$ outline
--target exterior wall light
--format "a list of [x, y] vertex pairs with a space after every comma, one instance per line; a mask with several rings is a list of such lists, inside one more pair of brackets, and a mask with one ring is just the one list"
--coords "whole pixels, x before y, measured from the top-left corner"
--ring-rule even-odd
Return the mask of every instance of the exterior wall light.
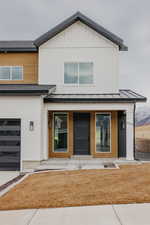
[[29, 124], [29, 130], [32, 131], [34, 130], [34, 121], [30, 121]]

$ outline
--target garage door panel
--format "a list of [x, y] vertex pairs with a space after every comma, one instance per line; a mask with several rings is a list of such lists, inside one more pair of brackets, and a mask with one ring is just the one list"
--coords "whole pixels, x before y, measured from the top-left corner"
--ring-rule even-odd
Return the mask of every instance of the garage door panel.
[[12, 151], [18, 151], [19, 153], [20, 149], [20, 146], [0, 146], [0, 152], [5, 151], [9, 151], [7, 152]]
[[20, 119], [0, 119], [0, 126], [4, 126], [11, 125], [9, 126], [16, 125], [14, 126], [18, 125], [20, 128]]
[[0, 131], [20, 131], [20, 126], [15, 126], [11, 125], [13, 126], [8, 125], [6, 126], [0, 126]]
[[0, 141], [8, 141], [6, 142], [13, 141], [20, 141], [20, 136], [6, 136], [8, 135], [4, 136], [1, 136], [1, 133], [0, 135]]

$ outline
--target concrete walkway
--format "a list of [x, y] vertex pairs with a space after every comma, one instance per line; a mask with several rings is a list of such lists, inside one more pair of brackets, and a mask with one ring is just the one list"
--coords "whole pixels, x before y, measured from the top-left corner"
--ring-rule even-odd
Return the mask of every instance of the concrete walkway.
[[50, 209], [28, 210], [0, 211], [0, 224], [5, 225], [51, 225], [49, 224], [56, 225], [150, 225], [150, 204], [131, 204], [129, 205], [116, 205], [94, 206], [78, 207], [58, 208]]

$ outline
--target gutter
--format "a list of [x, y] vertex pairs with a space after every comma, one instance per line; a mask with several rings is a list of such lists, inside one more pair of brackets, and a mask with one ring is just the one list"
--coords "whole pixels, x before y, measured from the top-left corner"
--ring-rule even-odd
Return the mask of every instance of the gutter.
[[136, 105], [134, 102], [134, 106], [133, 117], [133, 127], [134, 125], [133, 134], [133, 142], [134, 144], [133, 145], [134, 147], [133, 152], [134, 150], [133, 154], [134, 160], [138, 160], [136, 159], [135, 150], [136, 152], [136, 147], [135, 134], [135, 113], [136, 109]]
[[145, 102], [146, 100], [145, 98], [141, 99], [129, 98], [128, 99], [124, 98], [57, 98], [49, 96], [50, 97], [45, 97], [44, 99], [44, 103], [117, 103], [115, 102], [122, 103], [130, 103], [141, 102]]
[[31, 52], [35, 53], [33, 52], [38, 52], [38, 49], [36, 48], [0, 48], [0, 53], [33, 53]]

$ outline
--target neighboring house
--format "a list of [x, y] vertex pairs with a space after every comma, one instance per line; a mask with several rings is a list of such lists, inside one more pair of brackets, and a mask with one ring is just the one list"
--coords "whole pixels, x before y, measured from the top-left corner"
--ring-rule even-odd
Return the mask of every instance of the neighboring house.
[[42, 160], [46, 160], [52, 157], [71, 157], [75, 155], [90, 155], [94, 157], [105, 158], [114, 158], [123, 157], [129, 160], [134, 160], [134, 125], [135, 103], [146, 101], [146, 98], [130, 90], [119, 90], [118, 82], [119, 78], [119, 51], [126, 51], [127, 48], [121, 39], [82, 14], [78, 11], [77, 13], [61, 23], [34, 41], [0, 41], [0, 169], [24, 169], [30, 167], [36, 167]]

